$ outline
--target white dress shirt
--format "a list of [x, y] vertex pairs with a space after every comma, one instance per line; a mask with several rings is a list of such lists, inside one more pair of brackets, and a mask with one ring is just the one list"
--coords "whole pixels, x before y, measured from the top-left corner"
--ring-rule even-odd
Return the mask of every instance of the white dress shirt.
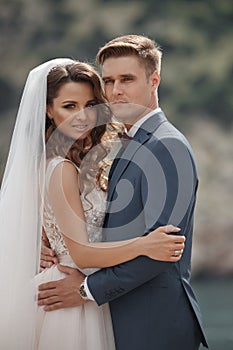
[[[132, 126], [127, 132], [127, 135], [131, 137], [134, 137], [136, 133], [143, 123], [153, 115], [158, 113], [161, 112], [161, 108], [158, 107], [150, 112], [140, 119], [134, 124]], [[84, 286], [87, 296], [89, 300], [95, 301], [95, 300], [89, 290], [87, 282], [88, 276], [87, 276], [84, 281]]]

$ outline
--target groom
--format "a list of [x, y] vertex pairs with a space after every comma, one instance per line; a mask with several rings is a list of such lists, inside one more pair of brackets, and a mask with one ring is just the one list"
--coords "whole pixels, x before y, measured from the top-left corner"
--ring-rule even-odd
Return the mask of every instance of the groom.
[[[114, 39], [101, 48], [97, 56], [97, 61], [101, 67], [106, 96], [112, 107], [113, 113], [123, 121], [132, 140], [128, 144], [120, 158], [114, 161], [109, 178], [108, 205], [104, 225], [104, 234], [107, 242], [146, 234], [159, 226], [171, 223], [180, 227], [182, 232], [186, 237], [185, 249], [181, 260], [176, 263], [155, 261], [145, 257], [139, 257], [129, 262], [113, 267], [102, 269], [85, 279], [79, 272], [65, 267], [60, 270], [66, 272], [70, 275], [62, 281], [50, 282], [40, 286], [39, 305], [46, 305], [47, 311], [80, 305], [89, 299], [94, 300], [100, 305], [109, 302], [112, 318], [117, 350], [196, 350], [202, 344], [208, 348], [203, 331], [199, 307], [189, 283], [194, 211], [198, 183], [195, 163], [190, 146], [184, 136], [169, 123], [158, 104], [158, 88], [160, 80], [161, 52], [155, 43], [144, 36], [129, 35]], [[59, 295], [59, 302], [53, 303], [53, 295]], [[127, 207], [122, 206], [125, 202]]]

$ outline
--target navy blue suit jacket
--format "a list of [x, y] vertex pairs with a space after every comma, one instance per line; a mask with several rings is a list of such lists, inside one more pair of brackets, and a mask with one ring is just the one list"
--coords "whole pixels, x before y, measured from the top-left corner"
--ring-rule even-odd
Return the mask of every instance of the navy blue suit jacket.
[[88, 277], [88, 286], [92, 294], [99, 305], [109, 302], [110, 306], [117, 350], [171, 350], [178, 349], [188, 350], [197, 349], [200, 342], [207, 346], [202, 327], [201, 314], [195, 297], [189, 283], [194, 211], [198, 181], [195, 163], [191, 148], [184, 136], [167, 120], [164, 114], [161, 112], [149, 118], [137, 132], [124, 151], [120, 158], [114, 161], [110, 172], [107, 208], [103, 230], [105, 241], [115, 241], [144, 235], [158, 227], [169, 223], [181, 227], [181, 234], [185, 234], [186, 238], [185, 249], [181, 259], [178, 263], [161, 262], [142, 256], [131, 261], [116, 266], [103, 269]]

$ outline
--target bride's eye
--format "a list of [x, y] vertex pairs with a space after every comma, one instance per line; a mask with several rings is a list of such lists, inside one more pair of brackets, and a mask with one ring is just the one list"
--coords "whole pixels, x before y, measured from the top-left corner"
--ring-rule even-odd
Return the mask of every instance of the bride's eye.
[[68, 109], [74, 109], [75, 108], [75, 104], [71, 103], [63, 106], [65, 107], [63, 108]]
[[93, 109], [94, 109], [97, 104], [97, 102], [95, 101], [91, 102], [89, 102], [86, 106], [86, 108]]

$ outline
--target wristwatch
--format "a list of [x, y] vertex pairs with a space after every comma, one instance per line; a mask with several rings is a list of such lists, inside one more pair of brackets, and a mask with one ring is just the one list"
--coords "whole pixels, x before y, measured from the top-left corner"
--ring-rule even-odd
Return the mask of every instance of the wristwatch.
[[86, 292], [85, 287], [84, 281], [83, 281], [80, 286], [79, 291], [80, 297], [84, 300], [89, 300], [89, 299]]

